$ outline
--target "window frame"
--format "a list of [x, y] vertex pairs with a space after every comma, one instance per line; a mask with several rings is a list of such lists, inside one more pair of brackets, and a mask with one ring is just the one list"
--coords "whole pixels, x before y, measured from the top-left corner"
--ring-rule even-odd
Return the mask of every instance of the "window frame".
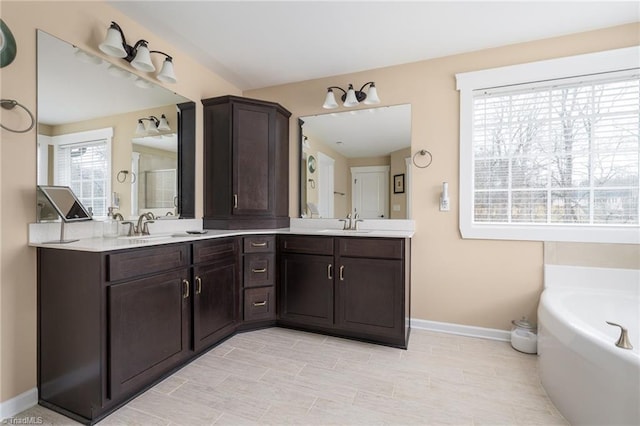
[[[55, 149], [53, 150], [54, 184], [58, 184], [57, 179], [58, 173], [56, 169], [58, 162], [58, 147], [62, 145], [71, 145], [75, 144], [88, 143], [92, 141], [105, 141], [106, 162], [107, 176], [105, 190], [105, 212], [111, 204], [112, 172], [112, 150], [113, 128], [106, 128], [72, 133], [64, 134], [51, 137], [51, 142]], [[94, 214], [93, 218], [106, 218], [106, 213], [105, 216]]]
[[546, 82], [550, 80], [584, 77], [611, 72], [640, 69], [640, 45], [626, 48], [514, 65], [477, 71], [456, 74], [456, 87], [460, 94], [459, 211], [459, 225], [462, 238], [477, 239], [584, 242], [607, 243], [625, 243], [640, 244], [640, 226], [621, 225], [543, 224], [510, 224], [478, 223], [473, 221], [474, 196], [473, 137], [474, 90], [493, 89], [507, 86]]

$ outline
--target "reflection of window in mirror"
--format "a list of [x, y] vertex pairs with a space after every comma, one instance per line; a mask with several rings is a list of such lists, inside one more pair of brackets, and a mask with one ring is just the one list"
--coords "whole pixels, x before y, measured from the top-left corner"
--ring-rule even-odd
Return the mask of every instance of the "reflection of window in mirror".
[[58, 126], [58, 132], [64, 132], [55, 136], [41, 135], [45, 130], [41, 125], [38, 148], [38, 158], [41, 165], [38, 168], [38, 184], [46, 185], [69, 186], [84, 206], [91, 209], [95, 217], [103, 217], [107, 215], [107, 208], [110, 202], [111, 186], [111, 142], [113, 134], [112, 128], [106, 128], [82, 132], [66, 133], [64, 126]]
[[151, 137], [134, 139], [132, 159], [138, 163], [132, 166], [138, 177], [134, 185], [137, 201], [138, 211], [131, 214], [151, 211], [157, 216], [175, 215], [175, 200], [177, 196], [177, 152], [176, 147], [177, 143], [168, 141], [167, 145], [163, 147]]

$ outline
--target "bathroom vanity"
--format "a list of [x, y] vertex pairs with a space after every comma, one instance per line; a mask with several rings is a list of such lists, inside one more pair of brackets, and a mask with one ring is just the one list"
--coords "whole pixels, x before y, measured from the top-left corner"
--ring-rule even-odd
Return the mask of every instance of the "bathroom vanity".
[[215, 235], [193, 237], [141, 238], [137, 240], [95, 239], [64, 245], [33, 244], [38, 247], [38, 383], [40, 404], [85, 423], [94, 423], [174, 371], [236, 332], [278, 325], [406, 348], [409, 330], [410, 252], [410, 235], [382, 236], [378, 233], [346, 235], [340, 231], [331, 232], [310, 230], [299, 233], [286, 229], [267, 231], [216, 231]]

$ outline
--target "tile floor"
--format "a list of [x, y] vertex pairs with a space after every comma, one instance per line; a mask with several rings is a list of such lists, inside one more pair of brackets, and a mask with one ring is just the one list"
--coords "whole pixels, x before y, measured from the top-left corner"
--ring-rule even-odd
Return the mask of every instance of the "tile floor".
[[[271, 328], [236, 335], [185, 367], [101, 421], [98, 425], [284, 425], [288, 424], [343, 425], [568, 425], [549, 400], [539, 382], [536, 356], [518, 353], [507, 343], [412, 329], [408, 351], [280, 328]], [[44, 424], [68, 425], [77, 423], [37, 405], [19, 414], [16, 418], [36, 417]]]

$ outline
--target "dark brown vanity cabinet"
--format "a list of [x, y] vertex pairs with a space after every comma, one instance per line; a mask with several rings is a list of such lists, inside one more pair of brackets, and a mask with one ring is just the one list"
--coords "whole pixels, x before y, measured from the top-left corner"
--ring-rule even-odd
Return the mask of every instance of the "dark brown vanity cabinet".
[[299, 236], [284, 236], [279, 238], [280, 268], [279, 293], [279, 321], [284, 324], [332, 327], [334, 323], [334, 279], [335, 263], [333, 255], [333, 239], [325, 237]]
[[237, 325], [240, 320], [239, 311], [239, 264], [237, 242], [236, 238], [224, 238], [198, 242], [193, 244], [194, 264], [193, 297], [194, 349], [198, 351], [211, 345], [234, 332]]
[[280, 260], [279, 323], [295, 327], [309, 328], [340, 335], [368, 340], [400, 347], [406, 347], [409, 329], [409, 265], [410, 247], [409, 240], [397, 238], [362, 238], [354, 237], [340, 238], [292, 235], [279, 238]]
[[274, 235], [257, 235], [243, 237], [243, 315], [244, 321], [248, 323], [259, 322], [275, 322], [276, 316], [276, 293], [275, 289], [277, 268], [276, 261], [276, 239]]
[[281, 106], [275, 103], [233, 96], [224, 96], [202, 100], [204, 108], [204, 214], [203, 223], [205, 228], [216, 229], [279, 228], [289, 226], [289, 118], [291, 113]]
[[238, 239], [234, 237], [164, 245], [104, 253], [42, 248], [38, 248], [38, 375], [39, 403], [85, 423], [93, 423], [151, 384], [180, 366], [197, 354], [235, 332], [241, 319], [239, 294], [240, 264], [238, 253]]

